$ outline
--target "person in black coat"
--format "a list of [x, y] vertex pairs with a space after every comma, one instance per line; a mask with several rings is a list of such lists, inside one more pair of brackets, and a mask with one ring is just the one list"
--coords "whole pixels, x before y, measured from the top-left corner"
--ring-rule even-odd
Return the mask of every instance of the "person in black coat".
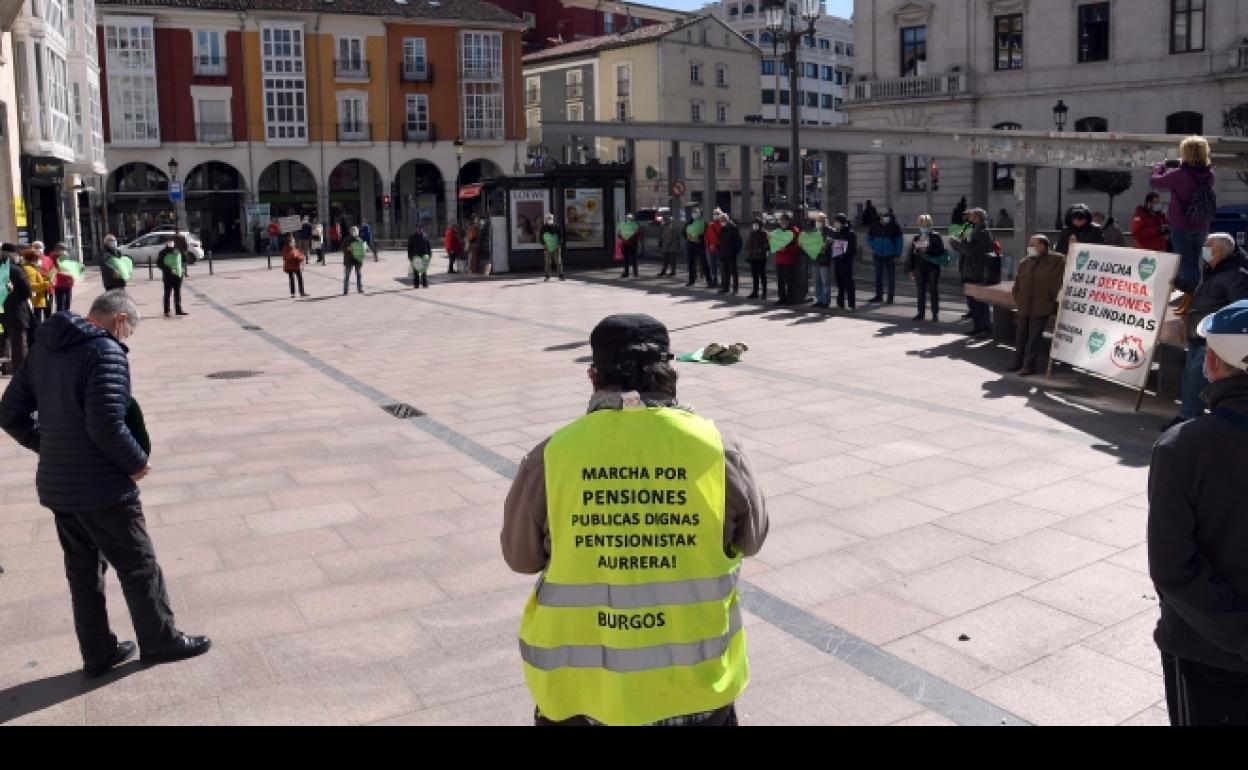
[[428, 279], [427, 275], [428, 261], [432, 253], [432, 247], [423, 226], [418, 225], [408, 240], [407, 249], [408, 261], [413, 263], [413, 288], [420, 286], [428, 289]]
[[718, 251], [722, 274], [722, 286], [717, 293], [726, 293], [730, 291], [734, 295], [739, 294], [739, 273], [737, 260], [743, 245], [742, 238], [737, 224], [733, 222], [728, 214], [724, 212], [721, 219], [721, 226]]
[[9, 349], [10, 366], [14, 372], [23, 364], [28, 352], [28, 332], [34, 325], [34, 318], [30, 303], [33, 293], [25, 272], [18, 259], [17, 247], [6, 243], [0, 249], [0, 263], [8, 266], [6, 278], [8, 285], [8, 293], [3, 304], [3, 317], [4, 337]]
[[103, 258], [100, 263], [101, 278], [104, 288], [108, 290], [126, 288], [127, 283], [110, 265], [110, 259], [124, 256], [117, 245], [117, 238], [111, 234], [104, 237]]
[[906, 272], [916, 283], [918, 311], [913, 321], [925, 321], [926, 303], [930, 296], [932, 321], [938, 321], [939, 303], [939, 283], [942, 266], [948, 262], [943, 241], [933, 229], [933, 217], [925, 214], [919, 217], [917, 222], [919, 233], [912, 240], [907, 253]]
[[[999, 281], [999, 268], [994, 271], [993, 260], [999, 265], [999, 258], [995, 256], [993, 239], [986, 225], [986, 212], [981, 208], [973, 208], [966, 213], [972, 229], [961, 238], [951, 238], [951, 245], [961, 256], [961, 279], [963, 284], [988, 285]], [[983, 339], [992, 335], [991, 311], [987, 302], [968, 296], [967, 301], [971, 313], [972, 328], [967, 335]]]
[[1064, 255], [1068, 254], [1071, 238], [1076, 239], [1078, 243], [1093, 244], [1104, 244], [1104, 235], [1102, 229], [1092, 222], [1092, 215], [1086, 204], [1076, 203], [1067, 210], [1064, 221], [1065, 225], [1059, 236], [1055, 251]]
[[103, 577], [106, 563], [116, 570], [145, 662], [165, 662], [204, 653], [211, 644], [206, 637], [187, 637], [176, 628], [162, 572], [146, 529], [137, 483], [150, 472], [149, 456], [130, 427], [140, 421], [130, 416], [138, 411], [132, 401], [127, 349], [123, 343], [137, 328], [140, 313], [132, 297], [117, 289], [97, 297], [86, 319], [66, 310], [41, 325], [27, 365], [17, 371], [0, 401], [0, 428], [39, 457], [35, 480], [40, 503], [52, 510], [62, 548], [77, 634], [87, 675], [98, 675], [135, 655], [134, 642], [119, 642], [108, 626]]
[[186, 251], [180, 248], [177, 241], [171, 237], [166, 243], [164, 248], [158, 253], [157, 260], [158, 267], [161, 271], [163, 288], [163, 308], [165, 317], [170, 317], [170, 298], [173, 297], [177, 316], [189, 315], [182, 310], [181, 291], [183, 280], [185, 275]]
[[[544, 260], [545, 281], [550, 281], [552, 263], [554, 264], [559, 280], [565, 280], [563, 264], [563, 230], [556, 224], [554, 213], [547, 213], [544, 217], [543, 223], [539, 232], [539, 240], [541, 240]], [[547, 236], [552, 236], [556, 247], [552, 250], [547, 242]]]

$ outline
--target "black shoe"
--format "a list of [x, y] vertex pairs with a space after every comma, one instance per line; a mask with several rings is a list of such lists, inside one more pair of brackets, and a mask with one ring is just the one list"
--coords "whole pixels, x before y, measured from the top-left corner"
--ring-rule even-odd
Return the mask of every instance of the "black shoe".
[[299, 297], [307, 297], [310, 296], [306, 293], [300, 293]]
[[867, 303], [879, 303], [883, 301], [883, 296], [876, 295], [866, 300]]
[[692, 281], [691, 281], [683, 285], [687, 288], [692, 287], [696, 284]]
[[186, 316], [190, 314], [181, 310], [177, 310], [175, 314], [175, 315], [180, 316]]
[[113, 668], [131, 659], [135, 654], [137, 647], [135, 643], [131, 641], [118, 642], [111, 657], [103, 663], [92, 665], [84, 665], [84, 676], [91, 678], [102, 676]]
[[748, 295], [747, 294], [747, 299], [755, 299], [759, 297], [759, 296], [758, 292], [754, 292]]
[[155, 664], [172, 662], [200, 655], [208, 651], [212, 645], [209, 638], [205, 636], [191, 636], [183, 634], [172, 643], [160, 649], [149, 652], [145, 651], [140, 658], [143, 663]]
[[986, 341], [991, 339], [993, 335], [991, 331], [982, 331], [978, 332], [974, 335], [974, 339], [978, 341]]
[[1160, 432], [1165, 432], [1174, 427], [1182, 424], [1188, 421], [1189, 418], [1184, 418], [1180, 416], [1176, 416], [1170, 421], [1160, 427]]
[[886, 300], [886, 304], [890, 304], [888, 305], [894, 304], [894, 298], [890, 297]]
[[921, 313], [912, 318], [913, 321], [921, 321], [925, 320], [925, 315]]
[[295, 293], [291, 293], [290, 296], [292, 298], [296, 298], [296, 294]]
[[932, 322], [939, 322], [939, 318], [937, 314], [933, 312], [932, 319], [931, 317]]
[[164, 316], [167, 318], [171, 317], [171, 315], [170, 311], [164, 311]]
[[544, 277], [544, 282], [548, 282], [550, 280], [550, 276], [548, 275]]
[[969, 313], [965, 313], [960, 316], [960, 320], [969, 320], [973, 317], [971, 313], [967, 312]]

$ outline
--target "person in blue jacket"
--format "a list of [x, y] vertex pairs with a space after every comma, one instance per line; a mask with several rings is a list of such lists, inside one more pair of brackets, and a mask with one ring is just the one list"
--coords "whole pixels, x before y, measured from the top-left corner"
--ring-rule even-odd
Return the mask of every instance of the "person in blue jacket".
[[[896, 263], [903, 250], [903, 234], [891, 207], [887, 207], [881, 215], [880, 220], [871, 226], [868, 232], [868, 242], [872, 249], [875, 272], [876, 290], [875, 295], [868, 302], [881, 302], [894, 303], [896, 283]], [[885, 277], [887, 277], [887, 292], [885, 295]]]

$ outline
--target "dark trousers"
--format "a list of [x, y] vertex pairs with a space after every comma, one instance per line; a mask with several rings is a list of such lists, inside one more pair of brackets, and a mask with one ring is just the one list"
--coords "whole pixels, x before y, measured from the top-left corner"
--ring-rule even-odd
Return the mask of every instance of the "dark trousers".
[[730, 290], [735, 294], [739, 291], [739, 271], [736, 257], [730, 257], [721, 255], [721, 292], [726, 292]]
[[166, 274], [163, 278], [163, 309], [165, 314], [170, 314], [170, 298], [173, 297], [175, 310], [179, 313], [182, 313], [181, 292], [183, 278]]
[[630, 268], [634, 277], [639, 277], [638, 272], [638, 249], [634, 246], [625, 246], [622, 250], [624, 269], [623, 276], [628, 276]]
[[923, 316], [926, 310], [925, 306], [929, 298], [933, 319], [937, 316], [939, 309], [939, 285], [941, 269], [938, 265], [919, 259], [916, 264], [915, 275], [918, 309], [918, 315]]
[[1171, 655], [1163, 652], [1161, 656], [1168, 711], [1172, 726], [1248, 726], [1248, 673], [1223, 670]]
[[11, 371], [16, 372], [21, 366], [28, 354], [29, 346], [28, 330], [24, 327], [8, 322], [6, 317], [4, 337], [8, 344]]
[[676, 253], [664, 251], [662, 255], [663, 259], [661, 274], [672, 273], [670, 274], [675, 275], [676, 265], [678, 254]]
[[856, 307], [856, 287], [853, 274], [853, 259], [848, 257], [833, 258], [834, 276], [837, 288], [837, 307], [848, 307], [852, 309]]
[[84, 663], [91, 667], [107, 661], [116, 648], [117, 638], [110, 630], [104, 591], [104, 576], [108, 563], [116, 570], [128, 607], [141, 651], [150, 651], [172, 642], [178, 635], [161, 568], [157, 563], [153, 545], [147, 532], [141, 504], [135, 502], [85, 514], [54, 512], [58, 535], [64, 552], [64, 563], [70, 589], [76, 630]]
[[778, 303], [783, 305], [790, 304], [794, 301], [791, 295], [792, 284], [796, 270], [796, 265], [788, 265], [776, 264], [777, 277], [776, 282], [777, 283]]
[[750, 260], [749, 264], [751, 272], [752, 284], [752, 294], [759, 295], [765, 297], [767, 289], [767, 279], [766, 264], [765, 260]]
[[[52, 311], [51, 305], [46, 304], [42, 307], [37, 307], [33, 308], [34, 316], [36, 323], [47, 320], [50, 318]], [[124, 283], [121, 288], [125, 288]]]
[[305, 293], [303, 280], [301, 271], [287, 272], [291, 295], [294, 296], [296, 292], [296, 283], [297, 281], [299, 295], [304, 295]]
[[686, 249], [688, 276], [688, 284], [692, 284], [696, 282], [700, 270], [705, 277], [706, 275], [709, 284], [709, 268], [707, 263], [707, 259], [704, 247], [694, 244], [690, 244]]
[[875, 296], [884, 298], [889, 302], [894, 301], [896, 282], [896, 257], [877, 257], [873, 257], [875, 273]]
[[[730, 704], [713, 712], [705, 719], [689, 726], [739, 726], [738, 718], [735, 709], [735, 704]], [[585, 716], [577, 716], [561, 721], [553, 721], [548, 719], [535, 708], [534, 717], [534, 726], [590, 726], [594, 725]]]
[[55, 311], [58, 312], [70, 310], [72, 295], [72, 287], [70, 288], [58, 288], [54, 289], [54, 293]]
[[1026, 371], [1037, 371], [1044, 341], [1044, 334], [1049, 318], [1048, 316], [1027, 316], [1017, 315], [1015, 319], [1016, 327], [1016, 350], [1014, 366]]
[[361, 263], [357, 262], [352, 257], [347, 257], [344, 262], [343, 294], [348, 293], [351, 273], [354, 269], [356, 279], [357, 289], [358, 293], [363, 293], [361, 270]]

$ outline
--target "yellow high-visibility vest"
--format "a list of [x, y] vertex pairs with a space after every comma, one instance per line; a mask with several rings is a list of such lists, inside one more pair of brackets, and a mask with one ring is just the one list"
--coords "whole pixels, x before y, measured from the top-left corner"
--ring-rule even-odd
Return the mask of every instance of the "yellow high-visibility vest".
[[741, 558], [725, 554], [723, 539], [726, 505], [725, 459], [721, 436], [711, 421], [675, 408], [628, 408], [592, 412], [555, 433], [544, 450], [545, 476], [552, 559], [525, 607], [520, 630], [520, 645], [527, 683], [542, 715], [557, 722], [580, 714], [611, 725], [643, 725], [676, 716], [712, 711], [732, 703], [748, 684], [745, 640], [737, 590]]

